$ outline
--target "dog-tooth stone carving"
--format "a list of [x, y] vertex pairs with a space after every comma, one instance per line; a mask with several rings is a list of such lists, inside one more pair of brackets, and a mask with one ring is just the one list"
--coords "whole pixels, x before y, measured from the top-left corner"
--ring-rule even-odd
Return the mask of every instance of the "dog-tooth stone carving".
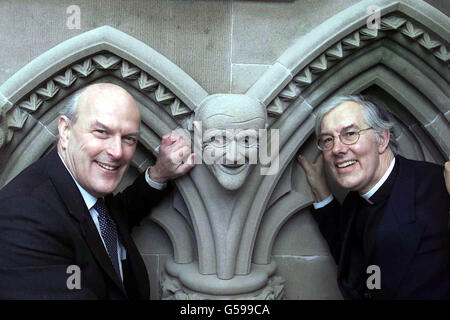
[[[207, 130], [215, 127], [245, 129], [242, 122], [250, 120], [248, 116], [265, 118], [256, 121], [254, 128], [280, 128], [280, 171], [272, 176], [260, 176], [259, 165], [240, 165], [238, 153], [230, 153], [235, 163], [228, 166], [198, 165], [188, 175], [176, 180], [175, 195], [149, 216], [169, 235], [174, 253], [162, 267], [161, 287], [164, 299], [280, 299], [296, 281], [289, 272], [284, 282], [274, 261], [272, 248], [280, 230], [290, 217], [309, 207], [314, 200], [308, 187], [304, 173], [295, 161], [295, 156], [299, 150], [312, 159], [318, 153], [311, 139], [316, 109], [331, 95], [337, 93], [358, 93], [376, 85], [395, 99], [396, 117], [402, 125], [396, 126], [402, 146], [408, 146], [411, 157], [441, 163], [450, 152], [449, 135], [449, 32], [441, 27], [448, 23], [448, 18], [424, 3], [416, 0], [362, 0], [302, 37], [279, 58], [244, 95], [217, 94], [210, 95], [186, 73], [145, 44], [111, 27], [100, 27], [68, 40], [45, 53], [9, 79], [0, 89], [0, 183], [1, 187], [24, 168], [44, 154], [54, 141], [55, 120], [64, 102], [75, 92], [90, 83], [105, 79], [122, 85], [135, 95], [142, 109], [142, 134], [132, 166], [140, 172], [151, 162], [148, 155], [155, 154], [161, 135], [180, 127], [193, 132], [195, 118], [204, 120]], [[376, 30], [368, 29], [366, 7], [376, 5], [382, 8], [381, 27]], [[238, 142], [236, 136], [232, 136], [232, 144]]]

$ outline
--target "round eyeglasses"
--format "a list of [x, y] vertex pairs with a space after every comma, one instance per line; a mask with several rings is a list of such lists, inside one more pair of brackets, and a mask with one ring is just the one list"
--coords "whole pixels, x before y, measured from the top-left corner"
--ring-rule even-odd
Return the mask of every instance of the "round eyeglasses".
[[[350, 128], [346, 129], [338, 135], [339, 139], [343, 144], [347, 145], [351, 145], [355, 144], [359, 140], [361, 132], [372, 129], [374, 128], [370, 127], [365, 129], [357, 130], [354, 128]], [[318, 139], [317, 142], [318, 149], [323, 151], [326, 150], [331, 150], [334, 146], [334, 136], [329, 134], [321, 134]]]

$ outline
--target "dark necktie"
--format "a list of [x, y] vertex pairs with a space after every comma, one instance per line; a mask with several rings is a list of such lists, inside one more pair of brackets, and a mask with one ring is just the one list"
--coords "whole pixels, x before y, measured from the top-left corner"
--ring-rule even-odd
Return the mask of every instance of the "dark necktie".
[[110, 216], [104, 203], [102, 198], [99, 198], [93, 208], [98, 212], [99, 216], [99, 223], [101, 234], [107, 249], [108, 254], [114, 268], [120, 279], [119, 263], [118, 258], [118, 240], [117, 229], [115, 223]]

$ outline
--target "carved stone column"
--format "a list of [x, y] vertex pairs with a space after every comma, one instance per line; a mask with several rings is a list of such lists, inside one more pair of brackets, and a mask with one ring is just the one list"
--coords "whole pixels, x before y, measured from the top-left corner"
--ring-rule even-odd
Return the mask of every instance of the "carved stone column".
[[267, 265], [252, 265], [251, 272], [247, 275], [238, 275], [228, 280], [219, 279], [216, 275], [202, 275], [198, 273], [198, 263], [184, 264], [177, 264], [171, 258], [167, 263], [161, 280], [162, 294], [162, 298], [169, 300], [174, 299], [178, 300], [203, 299], [225, 299], [266, 300], [278, 300], [283, 298], [284, 294], [284, 284], [285, 280], [279, 276], [275, 276], [276, 266], [275, 261]]
[[[252, 195], [256, 190], [255, 185], [263, 176], [255, 167], [258, 162], [258, 151], [266, 150], [266, 137], [258, 137], [258, 133], [266, 128], [267, 118], [265, 107], [257, 100], [246, 95], [226, 94], [216, 94], [206, 98], [195, 111], [194, 152], [200, 157], [198, 166], [208, 167], [202, 173], [201, 177], [193, 173], [202, 183], [196, 185], [205, 207], [204, 213], [197, 207], [197, 215], [201, 214], [209, 222], [204, 231], [212, 235], [213, 242], [206, 238], [196, 237], [197, 244], [211, 253], [213, 260], [203, 261], [204, 265], [210, 264], [201, 270], [198, 263], [180, 264], [171, 259], [167, 263], [162, 286], [164, 298], [210, 298], [280, 299], [283, 295], [283, 279], [274, 276], [276, 265], [274, 261], [264, 265], [248, 264], [252, 260], [251, 251], [245, 256], [243, 261], [238, 260], [239, 251], [242, 245], [243, 231], [255, 199]], [[271, 155], [277, 155], [278, 146], [272, 145]], [[253, 228], [250, 231], [256, 239], [257, 228]], [[249, 183], [249, 174], [253, 177], [254, 184]]]
[[[283, 280], [272, 256], [272, 248], [279, 231], [292, 216], [309, 207], [314, 200], [303, 172], [295, 161], [295, 155], [300, 152], [312, 161], [318, 153], [312, 138], [316, 109], [332, 95], [375, 92], [381, 100], [387, 96], [397, 124], [395, 128], [401, 154], [409, 158], [443, 163], [450, 153], [449, 66], [449, 42], [448, 17], [422, 1], [412, 0], [363, 0], [344, 10], [304, 35], [281, 55], [243, 95], [218, 94], [210, 95], [183, 70], [144, 43], [114, 28], [105, 26], [89, 31], [55, 46], [28, 64], [0, 87], [0, 188], [50, 149], [57, 135], [58, 113], [73, 93], [92, 82], [111, 82], [121, 85], [135, 97], [142, 115], [140, 140], [131, 167], [141, 173], [151, 162], [163, 135], [175, 129], [186, 130], [194, 136], [194, 120], [203, 121], [197, 131], [203, 134], [210, 129], [238, 129], [229, 138], [231, 146], [239, 143], [242, 130], [279, 129], [279, 152], [276, 158], [278, 169], [274, 175], [261, 175], [264, 164], [249, 164], [250, 151], [241, 155], [231, 148], [230, 156], [236, 163], [221, 165], [198, 164], [188, 175], [176, 180], [173, 196], [152, 211], [150, 217], [168, 234], [174, 253], [162, 268], [161, 290], [164, 299], [235, 299], [281, 299], [285, 290], [284, 284], [294, 280], [292, 276]], [[379, 28], [373, 29], [367, 27], [368, 6], [378, 6], [380, 10]], [[215, 139], [202, 140], [202, 152], [222, 149]], [[208, 138], [227, 139], [217, 134]]]

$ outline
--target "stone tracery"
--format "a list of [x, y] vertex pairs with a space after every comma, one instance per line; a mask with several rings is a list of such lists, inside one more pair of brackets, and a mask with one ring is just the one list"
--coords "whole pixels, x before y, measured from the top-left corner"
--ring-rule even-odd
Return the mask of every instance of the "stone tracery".
[[[171, 236], [175, 253], [171, 271], [181, 264], [192, 265], [192, 254], [179, 254], [183, 241], [191, 241], [189, 251], [194, 245], [193, 236], [198, 247], [198, 263], [197, 270], [199, 275], [220, 275], [215, 290], [225, 281], [237, 276], [253, 275], [258, 266], [269, 266], [272, 243], [278, 231], [290, 216], [311, 204], [312, 198], [307, 191], [299, 192], [288, 182], [293, 165], [291, 160], [297, 150], [304, 145], [311, 130], [314, 117], [313, 110], [330, 94], [325, 90], [318, 92], [319, 83], [330, 92], [334, 91], [328, 83], [335, 80], [334, 86], [341, 90], [360, 91], [369, 81], [362, 79], [363, 70], [358, 70], [351, 81], [336, 80], [336, 68], [354, 55], [363, 60], [380, 53], [381, 48], [387, 52], [392, 49], [392, 42], [400, 43], [399, 55], [407, 49], [424, 58], [420, 63], [433, 71], [433, 75], [425, 79], [443, 91], [448, 87], [449, 78], [448, 69], [448, 34], [437, 34], [430, 28], [399, 10], [382, 15], [381, 30], [371, 30], [362, 25], [348, 28], [348, 32], [337, 41], [330, 41], [324, 34], [326, 44], [323, 49], [317, 48], [307, 57], [295, 56], [296, 67], [287, 73], [282, 59], [274, 64], [274, 69], [281, 68], [286, 78], [273, 80], [280, 85], [270, 87], [270, 92], [261, 89], [260, 85], [271, 84], [263, 77], [247, 94], [267, 106], [267, 112], [271, 118], [271, 125], [283, 131], [283, 148], [280, 153], [283, 168], [277, 176], [263, 178], [251, 175], [242, 188], [251, 201], [237, 199], [236, 206], [226, 209], [238, 215], [240, 220], [233, 221], [230, 233], [224, 237], [213, 236], [215, 223], [211, 216], [215, 203], [208, 200], [200, 184], [212, 181], [205, 170], [200, 170], [178, 184], [193, 225], [194, 235], [189, 234], [189, 228], [180, 227], [183, 221], [168, 215], [157, 214], [153, 217]], [[2, 102], [0, 117], [0, 148], [7, 149], [10, 155], [21, 142], [21, 136], [14, 140], [14, 133], [29, 130], [27, 120], [31, 118], [41, 124], [39, 116], [33, 116], [56, 105], [74, 91], [86, 84], [107, 75], [116, 78], [137, 90], [161, 108], [181, 127], [192, 130], [192, 120], [196, 109], [208, 95], [199, 89], [198, 99], [186, 98], [186, 92], [195, 91], [178, 87], [174, 90], [171, 82], [164, 79], [150, 68], [143, 68], [123, 54], [102, 48], [70, 63], [45, 77], [38, 79], [27, 86], [22, 83], [11, 85], [14, 90], [5, 90], [9, 99]], [[424, 102], [423, 109], [430, 114], [416, 116], [443, 152], [450, 150], [448, 143], [439, 137], [448, 135], [449, 113], [444, 94], [439, 93], [442, 99], [435, 104]], [[377, 64], [365, 73], [366, 78], [370, 76], [387, 88], [402, 81], [392, 73], [400, 62], [390, 64], [391, 71]], [[217, 246], [212, 245], [219, 241], [237, 246], [227, 250], [226, 262], [219, 261]], [[7, 166], [3, 163], [2, 183], [14, 173], [12, 165]], [[262, 285], [251, 293], [257, 297], [266, 288]], [[273, 267], [264, 271], [267, 279], [272, 279]], [[247, 290], [244, 285], [232, 293], [238, 295]], [[184, 291], [181, 275], [178, 281], [180, 287], [173, 292]], [[388, 39], [377, 47], [371, 47], [377, 40]], [[416, 87], [407, 89], [418, 96]], [[203, 293], [200, 284], [195, 295]], [[284, 185], [283, 193], [274, 191]], [[363, 50], [370, 47], [374, 49], [372, 53]], [[174, 270], [170, 276], [178, 277]], [[194, 80], [183, 78], [181, 82]], [[255, 200], [259, 200], [256, 205], [251, 204]], [[315, 100], [310, 99], [314, 92]], [[273, 298], [282, 296], [276, 293]], [[401, 41], [407, 41], [408, 47]], [[290, 173], [282, 177], [285, 171]]]

